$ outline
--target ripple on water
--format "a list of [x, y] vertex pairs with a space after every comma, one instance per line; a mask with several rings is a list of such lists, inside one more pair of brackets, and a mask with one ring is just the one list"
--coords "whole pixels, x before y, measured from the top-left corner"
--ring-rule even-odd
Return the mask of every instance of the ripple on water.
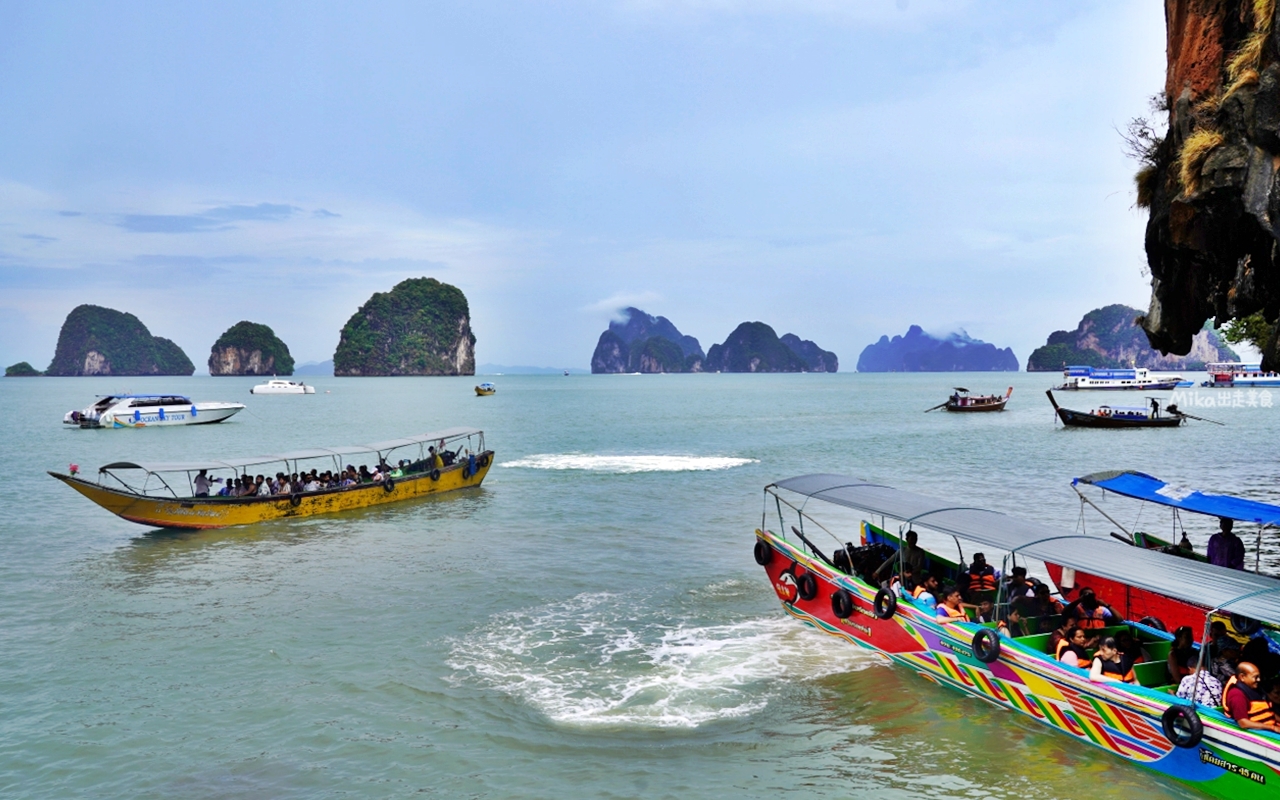
[[537, 454], [514, 460], [500, 463], [499, 467], [551, 470], [579, 470], [620, 474], [627, 474], [643, 472], [677, 472], [723, 470], [751, 463], [758, 463], [756, 459], [724, 456], [658, 455], [600, 455], [570, 453], [566, 454]]

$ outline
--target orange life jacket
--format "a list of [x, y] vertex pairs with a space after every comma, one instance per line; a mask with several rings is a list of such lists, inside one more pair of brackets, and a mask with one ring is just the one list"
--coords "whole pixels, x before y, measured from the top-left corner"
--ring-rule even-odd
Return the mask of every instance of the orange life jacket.
[[1101, 669], [1104, 674], [1114, 675], [1122, 681], [1128, 683], [1136, 683], [1136, 677], [1130, 661], [1126, 658], [1122, 656], [1119, 662], [1103, 660], [1100, 656], [1095, 656], [1095, 661], [1101, 662]]
[[918, 599], [923, 594], [928, 593], [928, 591], [924, 585], [919, 585], [912, 590], [911, 595], [912, 599]]
[[1253, 722], [1265, 724], [1275, 722], [1276, 716], [1273, 707], [1263, 694], [1238, 681], [1237, 676], [1231, 676], [1226, 682], [1222, 696], [1223, 710], [1230, 717], [1230, 711], [1227, 705], [1227, 695], [1233, 688], [1239, 690], [1249, 702], [1248, 710], [1246, 717]]
[[975, 573], [971, 567], [968, 573], [969, 583], [969, 590], [972, 592], [994, 592], [997, 588], [997, 583], [994, 570], [990, 565], [987, 565]]
[[1077, 627], [1087, 630], [1101, 629], [1106, 627], [1106, 610], [1100, 605], [1091, 612], [1082, 605], [1077, 605], [1074, 610], [1075, 617], [1077, 622]]
[[941, 616], [944, 612], [950, 620], [967, 620], [967, 616], [965, 612], [962, 608], [952, 609], [944, 603], [936, 606], [936, 615]]
[[1079, 663], [1083, 664], [1088, 662], [1088, 658], [1087, 653], [1084, 648], [1074, 644], [1070, 640], [1063, 638], [1058, 643], [1055, 650], [1055, 659], [1061, 661], [1063, 656], [1068, 649], [1076, 654]]

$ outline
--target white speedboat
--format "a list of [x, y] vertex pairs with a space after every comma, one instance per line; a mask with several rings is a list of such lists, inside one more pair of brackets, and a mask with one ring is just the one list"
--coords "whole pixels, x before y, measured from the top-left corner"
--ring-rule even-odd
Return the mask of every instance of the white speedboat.
[[251, 394], [272, 395], [284, 395], [315, 394], [315, 388], [304, 383], [278, 379], [272, 379], [252, 387]]
[[65, 414], [63, 423], [84, 428], [113, 428], [169, 426], [217, 423], [229, 418], [245, 407], [241, 403], [209, 402], [194, 403], [188, 397], [177, 395], [126, 395], [106, 395], [87, 408]]

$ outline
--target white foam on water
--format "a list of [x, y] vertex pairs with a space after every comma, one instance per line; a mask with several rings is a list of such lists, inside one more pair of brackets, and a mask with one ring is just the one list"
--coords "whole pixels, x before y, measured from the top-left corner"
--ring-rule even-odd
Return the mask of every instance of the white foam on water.
[[602, 455], [580, 454], [536, 454], [497, 465], [506, 468], [523, 468], [553, 470], [581, 470], [622, 474], [645, 472], [673, 472], [721, 470], [759, 462], [755, 459], [719, 456], [662, 455]]
[[448, 663], [458, 681], [478, 680], [533, 707], [554, 721], [572, 724], [691, 728], [718, 720], [744, 716], [761, 710], [782, 684], [769, 685], [775, 680], [790, 682], [857, 670], [882, 662], [875, 655], [809, 629], [782, 615], [708, 626], [640, 617], [635, 601], [613, 594], [588, 594], [557, 604], [501, 617], [452, 646]]

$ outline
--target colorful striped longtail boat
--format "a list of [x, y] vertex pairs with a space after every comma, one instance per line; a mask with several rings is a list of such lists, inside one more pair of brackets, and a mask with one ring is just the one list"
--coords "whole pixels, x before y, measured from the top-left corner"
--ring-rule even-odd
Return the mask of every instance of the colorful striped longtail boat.
[[[1006, 570], [1018, 557], [1063, 565], [1148, 591], [1198, 603], [1217, 612], [1236, 612], [1265, 622], [1280, 623], [1280, 581], [1132, 547], [1107, 536], [1078, 535], [962, 504], [944, 501], [846, 476], [822, 474], [793, 478], [765, 487], [766, 506], [754, 552], [787, 613], [819, 630], [877, 652], [928, 679], [1026, 715], [1065, 734], [1213, 796], [1235, 800], [1277, 797], [1280, 778], [1280, 734], [1242, 730], [1219, 709], [1177, 698], [1166, 664], [1172, 636], [1151, 626], [1125, 621], [1094, 632], [1107, 636], [1130, 630], [1148, 657], [1133, 667], [1138, 683], [1092, 682], [1088, 671], [1054, 660], [1042, 617], [1009, 637], [997, 633], [994, 623], [938, 622], [933, 608], [882, 587], [871, 577], [884, 556], [866, 562], [868, 548], [845, 544], [829, 559], [812, 541], [824, 528], [811, 514], [817, 500], [868, 514], [859, 527], [861, 544], [885, 538], [884, 519], [900, 520], [900, 535], [914, 527], [953, 539], [961, 552], [959, 566], [925, 550], [926, 566], [936, 574], [963, 569], [963, 541], [1004, 553]], [[794, 539], [765, 527], [774, 505], [781, 532], [789, 526]], [[995, 608], [1007, 608], [1004, 598], [996, 595]], [[1201, 652], [1200, 669], [1208, 667]]]
[[[256, 523], [276, 519], [309, 516], [391, 503], [461, 489], [479, 487], [493, 462], [494, 452], [485, 449], [483, 431], [466, 428], [451, 429], [366, 445], [313, 449], [247, 458], [197, 462], [115, 462], [99, 468], [97, 482], [73, 474], [49, 473], [107, 510], [131, 522], [163, 528], [206, 529]], [[375, 465], [385, 464], [387, 475], [379, 482], [358, 482], [353, 485], [276, 495], [232, 497], [196, 496], [196, 478], [202, 471], [211, 479], [224, 475], [233, 478], [253, 467], [255, 473], [281, 471], [288, 475], [307, 471], [310, 466], [341, 473], [347, 461], [361, 462], [372, 457]], [[447, 454], [441, 467], [432, 464], [430, 447]]]

